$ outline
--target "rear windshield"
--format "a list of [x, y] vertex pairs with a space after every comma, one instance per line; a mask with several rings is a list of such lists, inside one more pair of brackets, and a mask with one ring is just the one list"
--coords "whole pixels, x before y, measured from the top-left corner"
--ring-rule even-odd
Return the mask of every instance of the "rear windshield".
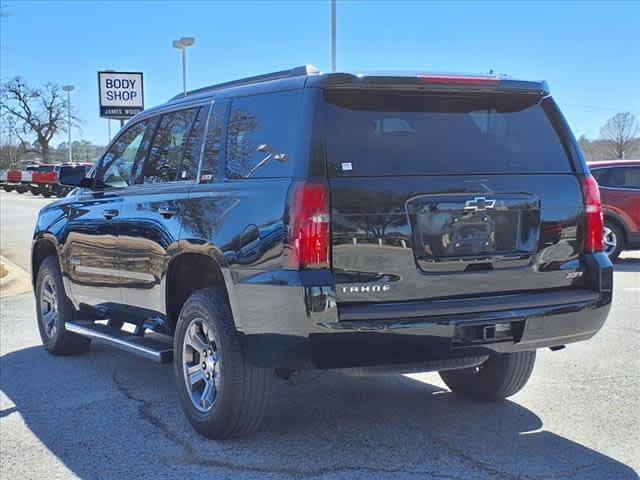
[[380, 176], [393, 175], [495, 173], [563, 173], [572, 171], [570, 162], [558, 133], [550, 120], [549, 114], [555, 108], [554, 104], [530, 95], [492, 94], [474, 95], [410, 94], [327, 90], [324, 95], [327, 107], [325, 121], [326, 152], [330, 176]]

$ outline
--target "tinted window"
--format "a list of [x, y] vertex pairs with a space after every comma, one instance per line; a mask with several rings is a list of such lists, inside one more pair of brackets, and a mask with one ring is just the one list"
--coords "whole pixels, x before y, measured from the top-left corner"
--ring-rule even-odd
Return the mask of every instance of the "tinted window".
[[48, 165], [44, 166], [39, 166], [37, 170], [39, 171], [37, 172], [46, 173], [53, 172], [54, 170], [54, 166], [52, 165]]
[[604, 169], [600, 168], [600, 169], [591, 170], [592, 175], [598, 183], [599, 185], [603, 186], [607, 184], [607, 180], [609, 172], [609, 169]]
[[635, 188], [640, 189], [640, 167], [615, 167], [607, 170], [606, 176], [598, 176], [594, 174], [599, 184], [603, 186], [623, 188]]
[[550, 105], [542, 105], [536, 97], [509, 95], [414, 95], [394, 93], [374, 93], [358, 91], [327, 91], [326, 140], [328, 166], [330, 175], [376, 176], [450, 173], [571, 172], [571, 166], [562, 143], [545, 110]]
[[200, 182], [210, 182], [214, 180], [218, 174], [218, 167], [220, 159], [220, 152], [222, 148], [222, 140], [224, 121], [224, 117], [226, 110], [227, 103], [225, 101], [219, 102], [217, 100], [213, 107], [209, 122], [207, 134], [206, 133], [200, 178]]
[[97, 172], [96, 179], [106, 186], [115, 187], [125, 187], [132, 183], [133, 176], [132, 175], [134, 163], [136, 159], [146, 133], [149, 131], [149, 126], [153, 121], [146, 120], [137, 123], [129, 127], [122, 133], [103, 157]]
[[228, 178], [279, 177], [291, 176], [294, 150], [296, 144], [299, 120], [298, 110], [300, 90], [290, 91], [233, 99], [228, 125], [226, 159], [226, 174]]
[[199, 108], [193, 108], [163, 115], [153, 139], [148, 160], [144, 163], [142, 177], [144, 183], [153, 183], [195, 179], [195, 173], [194, 162], [197, 163], [199, 156], [199, 148], [201, 135], [190, 136]]

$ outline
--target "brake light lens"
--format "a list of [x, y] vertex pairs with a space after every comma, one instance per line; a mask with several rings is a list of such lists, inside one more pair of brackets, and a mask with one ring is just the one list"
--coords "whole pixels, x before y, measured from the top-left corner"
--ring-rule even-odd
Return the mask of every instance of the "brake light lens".
[[584, 253], [592, 253], [604, 251], [603, 238], [603, 215], [599, 187], [594, 177], [590, 175], [583, 179], [582, 186], [584, 200], [586, 221], [583, 248]]
[[500, 78], [485, 76], [471, 76], [449, 75], [437, 75], [432, 74], [428, 75], [420, 75], [418, 76], [424, 83], [448, 85], [464, 85], [487, 86], [496, 86], [500, 83]]
[[287, 267], [297, 269], [316, 269], [329, 267], [329, 227], [330, 221], [328, 188], [326, 184], [320, 183], [308, 183], [295, 183], [291, 186], [289, 201], [289, 213], [288, 252]]

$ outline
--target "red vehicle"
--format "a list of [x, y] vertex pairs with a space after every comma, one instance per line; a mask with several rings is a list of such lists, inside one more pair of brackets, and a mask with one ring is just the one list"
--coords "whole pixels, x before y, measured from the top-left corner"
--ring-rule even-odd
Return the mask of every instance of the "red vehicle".
[[22, 172], [19, 170], [8, 170], [6, 173], [6, 181], [3, 185], [4, 190], [8, 192], [15, 190], [17, 190], [22, 194], [21, 188]]
[[604, 218], [604, 235], [605, 251], [613, 262], [623, 250], [629, 250], [640, 249], [640, 160], [615, 160], [613, 161], [601, 161], [588, 163], [592, 173], [600, 187]]
[[42, 193], [45, 197], [49, 197], [54, 194], [55, 186], [57, 185], [58, 175], [56, 169], [56, 165], [52, 164], [44, 164], [39, 166], [37, 171], [33, 172], [32, 177], [32, 194], [36, 195]]

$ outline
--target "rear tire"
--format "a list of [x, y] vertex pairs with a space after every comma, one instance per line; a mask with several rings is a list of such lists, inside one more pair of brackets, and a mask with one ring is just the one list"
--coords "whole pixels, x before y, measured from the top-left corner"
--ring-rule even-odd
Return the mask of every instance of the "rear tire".
[[624, 248], [624, 233], [620, 227], [616, 223], [609, 220], [605, 220], [604, 225], [604, 233], [603, 231], [605, 252], [609, 257], [612, 262], [616, 260]]
[[82, 353], [88, 350], [91, 340], [65, 330], [65, 320], [73, 318], [75, 311], [65, 292], [57, 256], [51, 255], [43, 261], [38, 272], [35, 289], [36, 299], [36, 308], [40, 337], [45, 348], [54, 355], [66, 355]]
[[187, 300], [181, 309], [174, 338], [174, 367], [179, 399], [183, 410], [193, 427], [204, 436], [214, 439], [221, 439], [245, 435], [258, 428], [268, 404], [271, 381], [273, 376], [272, 370], [256, 367], [245, 359], [224, 290], [220, 288], [208, 288], [194, 292]]
[[505, 354], [494, 354], [485, 362], [479, 366], [465, 369], [441, 371], [439, 375], [453, 393], [470, 398], [482, 400], [501, 400], [513, 395], [523, 388], [530, 376], [534, 366], [536, 355], [536, 351], [527, 351]]

